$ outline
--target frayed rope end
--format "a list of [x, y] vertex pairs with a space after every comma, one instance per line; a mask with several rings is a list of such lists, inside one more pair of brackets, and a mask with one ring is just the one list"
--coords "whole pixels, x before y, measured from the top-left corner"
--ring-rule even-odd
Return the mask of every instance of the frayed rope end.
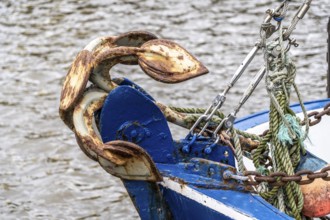
[[[293, 116], [289, 114], [287, 114], [286, 113], [285, 118], [290, 126], [291, 130], [293, 131], [296, 136], [296, 138], [300, 140], [300, 141], [304, 141], [302, 139], [304, 136], [304, 132], [297, 119]], [[277, 136], [279, 141], [284, 145], [288, 144], [292, 145], [293, 143], [293, 141], [291, 137], [290, 136], [288, 127], [283, 123], [280, 126], [279, 131]]]

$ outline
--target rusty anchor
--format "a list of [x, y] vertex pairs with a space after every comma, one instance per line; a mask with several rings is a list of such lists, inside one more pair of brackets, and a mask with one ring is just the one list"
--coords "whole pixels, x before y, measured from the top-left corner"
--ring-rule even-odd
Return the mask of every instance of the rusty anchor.
[[[138, 31], [136, 32], [130, 32], [117, 36], [104, 37], [98, 38], [92, 41], [78, 54], [67, 75], [62, 89], [59, 112], [61, 118], [68, 127], [74, 131], [78, 144], [84, 153], [93, 160], [98, 161], [103, 168], [112, 175], [125, 179], [136, 180], [159, 181], [162, 179], [151, 158], [145, 150], [137, 145], [126, 141], [115, 141], [103, 143], [98, 132], [94, 117], [94, 113], [102, 107], [104, 100], [109, 92], [113, 89], [118, 86], [111, 78], [109, 74], [110, 69], [115, 65], [119, 63], [128, 65], [139, 64], [143, 71], [156, 80], [167, 83], [177, 83], [207, 73], [207, 69], [195, 58], [187, 51], [177, 44], [166, 40], [157, 40], [155, 35], [145, 32]], [[86, 89], [88, 80], [95, 84]], [[179, 118], [179, 113], [174, 116]]]
[[[112, 67], [119, 63], [127, 65], [139, 65], [145, 73], [156, 80], [166, 83], [176, 83], [196, 77], [207, 73], [208, 71], [199, 61], [186, 50], [176, 43], [167, 40], [157, 39], [155, 35], [145, 32], [129, 32], [121, 35], [97, 38], [89, 43], [76, 57], [65, 79], [62, 91], [59, 111], [61, 118], [68, 127], [75, 132], [78, 145], [87, 156], [96, 161], [109, 173], [120, 178], [131, 180], [161, 181], [162, 177], [156, 167], [152, 159], [145, 150], [136, 144], [125, 141], [114, 141], [103, 143], [100, 136], [94, 117], [95, 112], [102, 108], [103, 103], [109, 92], [118, 86], [120, 79], [113, 80], [109, 73]], [[330, 212], [330, 204], [323, 201], [328, 201], [330, 188], [330, 183], [321, 179], [316, 179], [313, 183], [301, 186], [305, 200], [303, 212], [306, 216], [322, 216]], [[192, 124], [188, 120], [189, 114], [178, 112], [158, 102], [155, 102], [167, 120], [188, 129]], [[254, 148], [259, 144], [252, 142], [245, 144]], [[86, 89], [88, 81], [94, 84]]]

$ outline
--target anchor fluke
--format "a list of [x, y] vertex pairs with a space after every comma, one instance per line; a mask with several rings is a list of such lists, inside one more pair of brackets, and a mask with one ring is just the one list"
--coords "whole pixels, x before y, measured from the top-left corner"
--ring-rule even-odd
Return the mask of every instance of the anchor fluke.
[[177, 44], [168, 40], [158, 39], [154, 40], [151, 40], [142, 45], [141, 48], [143, 51], [138, 53], [139, 60], [139, 64], [146, 74], [159, 81], [166, 83], [177, 83], [202, 75], [208, 73], [207, 68], [184, 48]]

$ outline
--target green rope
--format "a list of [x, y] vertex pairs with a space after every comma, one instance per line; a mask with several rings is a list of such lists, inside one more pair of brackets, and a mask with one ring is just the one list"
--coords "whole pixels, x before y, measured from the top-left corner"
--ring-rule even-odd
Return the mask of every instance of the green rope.
[[[295, 117], [290, 114], [285, 114], [285, 118], [288, 122], [291, 129], [295, 134], [298, 139], [302, 141], [303, 135], [304, 137], [304, 132], [303, 132], [299, 123]], [[293, 141], [290, 136], [288, 130], [288, 128], [283, 122], [280, 126], [279, 131], [277, 135], [277, 137], [282, 144], [284, 145], [288, 144], [292, 145], [293, 143]]]
[[243, 161], [243, 154], [240, 142], [237, 134], [235, 129], [232, 128], [231, 130], [234, 142], [235, 149], [235, 153], [237, 158], [238, 166], [238, 171], [242, 173], [247, 170], [246, 169]]
[[304, 113], [305, 128], [304, 137], [301, 139], [305, 140], [308, 136], [309, 128], [309, 120], [306, 109], [305, 108], [304, 104], [302, 100], [301, 95], [296, 84], [294, 83], [293, 82], [293, 86], [297, 95], [300, 105], [302, 109], [303, 115]]
[[[279, 30], [280, 36], [278, 40], [270, 42], [266, 47], [265, 55], [267, 76], [266, 75], [267, 90], [271, 100], [269, 118], [269, 131], [260, 141], [259, 146], [252, 153], [253, 162], [257, 170], [265, 172], [264, 161], [264, 156], [271, 152], [273, 166], [270, 171], [277, 171], [284, 172], [290, 175], [294, 175], [294, 170], [300, 162], [301, 152], [305, 152], [303, 142], [306, 138], [308, 133], [308, 122], [304, 132], [301, 128], [299, 120], [289, 106], [291, 87], [293, 86], [297, 95], [303, 111], [306, 123], [308, 120], [307, 115], [298, 89], [294, 81], [296, 73], [296, 67], [287, 55], [283, 46], [282, 31], [282, 27], [280, 23]], [[301, 212], [303, 205], [303, 197], [299, 185], [294, 182], [291, 182], [281, 187], [272, 187], [268, 186], [268, 190], [259, 191], [260, 195], [276, 207], [297, 219], [301, 219]]]
[[[275, 171], [282, 171], [292, 175], [295, 167], [299, 164], [300, 158], [301, 141], [293, 140], [285, 142], [281, 141], [281, 135], [273, 135], [280, 133], [280, 129], [285, 130], [285, 126], [283, 123], [282, 118], [278, 112], [278, 108], [282, 109], [282, 110], [290, 124], [294, 123], [293, 120], [294, 118], [292, 110], [288, 106], [287, 95], [283, 92], [274, 97], [279, 106], [277, 109], [272, 102], [270, 109], [270, 128], [268, 133], [263, 137], [236, 129], [231, 130], [237, 157], [238, 165], [238, 169], [241, 173], [246, 170], [243, 161], [243, 155], [238, 135], [255, 140], [259, 141], [260, 143], [256, 149], [252, 151], [252, 158], [255, 166], [258, 170], [265, 169], [264, 164], [264, 155], [268, 150], [269, 146], [268, 143], [272, 143], [271, 146], [274, 152], [274, 164], [276, 159], [276, 164], [277, 166]], [[260, 192], [260, 195], [272, 204], [298, 219], [300, 219], [300, 212], [302, 208], [303, 202], [302, 194], [299, 186], [295, 183], [290, 183], [283, 187], [273, 187], [266, 191]], [[180, 108], [171, 106], [171, 109], [178, 112], [188, 114], [185, 118], [185, 122], [192, 125], [205, 111], [205, 109], [199, 108]], [[211, 121], [215, 125], [220, 123], [224, 117], [224, 113], [218, 112], [216, 117], [213, 117]], [[298, 137], [303, 137], [302, 132], [296, 132], [300, 129], [293, 129]], [[286, 147], [289, 143], [290, 148]], [[282, 204], [284, 200], [286, 204]]]
[[[243, 160], [243, 154], [239, 138], [239, 135], [260, 142], [257, 148], [251, 152], [253, 162], [257, 170], [262, 171], [262, 173], [275, 172], [284, 172], [289, 175], [293, 175], [295, 169], [300, 161], [300, 154], [305, 151], [303, 144], [308, 132], [308, 122], [304, 133], [301, 128], [299, 120], [289, 106], [291, 87], [293, 86], [300, 102], [306, 121], [308, 120], [306, 112], [301, 100], [300, 94], [294, 82], [296, 71], [295, 66], [284, 51], [282, 44], [282, 38], [277, 41], [273, 41], [267, 45], [267, 68], [268, 73], [266, 77], [266, 81], [269, 95], [271, 100], [269, 118], [269, 131], [266, 135], [262, 137], [232, 128], [231, 131], [237, 159], [239, 172], [243, 172], [246, 170]], [[300, 188], [298, 184], [294, 182], [290, 182], [283, 186], [270, 187], [267, 183], [261, 186], [259, 192], [262, 197], [281, 210], [297, 219], [301, 219], [301, 212], [303, 205], [303, 196]], [[171, 106], [170, 108], [175, 111], [186, 114], [184, 120], [186, 124], [193, 124], [206, 110], [202, 108], [180, 108]], [[224, 118], [224, 114], [218, 111], [211, 121], [210, 126], [220, 124]], [[269, 152], [271, 152], [273, 165], [271, 170], [266, 169], [265, 162]], [[280, 45], [280, 52], [277, 56], [273, 56], [272, 53]]]
[[[183, 107], [169, 106], [170, 109], [180, 113], [188, 114], [185, 118], [184, 120], [186, 124], [191, 125], [193, 125], [198, 119], [206, 110], [205, 108], [187, 108]], [[236, 133], [241, 136], [245, 138], [249, 138], [252, 140], [256, 141], [260, 141], [263, 139], [258, 135], [250, 133], [237, 129], [235, 129]], [[216, 124], [216, 125], [221, 123], [222, 120], [225, 116], [223, 112], [217, 111], [215, 114], [216, 117], [213, 117], [211, 120], [212, 123]], [[205, 123], [201, 123], [201, 126], [204, 126]]]
[[[205, 108], [185, 108], [181, 107], [169, 106], [169, 108], [180, 113], [193, 114], [204, 114], [206, 110]], [[221, 111], [216, 111], [214, 115], [219, 117], [223, 119], [225, 117], [224, 113], [220, 112]]]
[[260, 143], [257, 148], [258, 149], [253, 150], [252, 154], [252, 158], [254, 165], [256, 168], [257, 169], [261, 169], [259, 168], [264, 165], [263, 164], [261, 161], [262, 160], [264, 156], [263, 155], [266, 151], [268, 148], [268, 143], [270, 140], [271, 136], [271, 132], [269, 131], [262, 139]]
[[[199, 118], [201, 114], [202, 114], [207, 110], [204, 108], [185, 108], [181, 107], [169, 106], [170, 109], [176, 111], [180, 113], [191, 114], [197, 114], [195, 115], [191, 115], [187, 116], [185, 120], [186, 120], [187, 123], [193, 123]], [[235, 130], [237, 134], [246, 138], [251, 138], [249, 139], [254, 140], [261, 141], [262, 138], [258, 135], [250, 133], [237, 129], [235, 129]], [[212, 120], [210, 120], [218, 125], [225, 116], [223, 112], [217, 111], [214, 115], [218, 117], [212, 118]]]
[[[302, 143], [306, 136], [302, 130], [294, 113], [289, 107], [290, 90], [293, 84], [300, 100], [300, 95], [294, 83], [294, 79], [296, 74], [296, 69], [293, 63], [284, 51], [282, 44], [282, 40], [280, 37], [279, 41], [274, 41], [267, 45], [267, 51], [269, 59], [267, 59], [269, 71], [266, 77], [266, 81], [269, 95], [271, 99], [271, 103], [269, 117], [269, 132], [262, 142], [253, 156], [254, 163], [257, 168], [261, 166], [260, 160], [260, 156], [267, 150], [268, 146], [265, 142], [269, 141], [273, 159], [273, 167], [274, 171], [286, 172], [289, 176], [294, 174], [294, 170], [299, 163], [300, 159], [300, 154], [302, 147]], [[260, 193], [264, 198], [271, 201], [275, 205], [282, 210], [283, 209], [290, 215], [297, 219], [301, 219], [301, 212], [303, 205], [303, 197], [299, 185], [294, 182], [290, 182], [282, 187], [275, 187], [266, 193]], [[270, 55], [279, 45], [281, 49], [281, 53], [276, 57]], [[281, 194], [286, 198], [283, 202], [279, 200]], [[280, 25], [280, 36], [282, 34]]]
[[[301, 209], [299, 204], [300, 204], [299, 200], [302, 200], [302, 194], [300, 188], [296, 183], [292, 182], [290, 182], [284, 186], [284, 191], [287, 198], [287, 204], [286, 202], [287, 209], [291, 215], [295, 217], [297, 219], [301, 219], [300, 215]], [[277, 171], [281, 171], [286, 173], [289, 175], [293, 175], [294, 173], [294, 169], [292, 164], [287, 146], [282, 144], [275, 135], [274, 140], [274, 148], [275, 156], [277, 160]], [[278, 115], [270, 119], [272, 120], [270, 123], [274, 122], [275, 126], [274, 126], [276, 133], [279, 129], [280, 119], [281, 118], [274, 107], [272, 107], [272, 111]], [[281, 104], [283, 104], [283, 98], [280, 97]]]
[[252, 140], [261, 142], [260, 141], [263, 139], [258, 135], [254, 134], [239, 130], [240, 129], [235, 129], [236, 133], [239, 135], [243, 136], [245, 138], [250, 138]]

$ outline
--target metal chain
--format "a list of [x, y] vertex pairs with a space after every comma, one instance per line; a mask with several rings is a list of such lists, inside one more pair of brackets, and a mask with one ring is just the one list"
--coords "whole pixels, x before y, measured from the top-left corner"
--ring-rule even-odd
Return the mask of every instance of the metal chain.
[[[317, 172], [311, 172], [313, 171], [305, 170], [299, 171], [293, 175], [289, 175], [283, 172], [276, 172], [272, 173], [269, 175], [263, 175], [260, 173], [256, 171], [246, 171], [242, 174], [245, 176], [251, 176], [250, 180], [246, 181], [245, 180], [245, 184], [250, 185], [258, 185], [261, 183], [265, 182], [272, 186], [282, 186], [290, 182], [294, 182], [300, 185], [304, 185], [312, 183], [315, 179], [322, 179], [326, 181], [330, 181], [330, 166], [325, 166], [321, 171]], [[307, 177], [307, 179], [303, 179], [303, 175]]]
[[[307, 114], [308, 118], [312, 118], [312, 116], [314, 120], [309, 119], [309, 126], [313, 126], [321, 122], [323, 116], [327, 115], [330, 116], [330, 103], [329, 103], [324, 106], [324, 110], [320, 112], [317, 111], [313, 111]], [[268, 132], [270, 130], [266, 129], [260, 136], [262, 137], [265, 136]], [[301, 124], [303, 127], [306, 124], [305, 121], [302, 121]]]
[[[245, 171], [243, 176], [251, 176], [250, 180], [245, 182], [245, 184], [250, 185], [258, 185], [261, 183], [265, 182], [272, 186], [282, 186], [290, 182], [295, 182], [300, 185], [304, 185], [312, 183], [316, 179], [321, 178], [326, 181], [330, 181], [330, 166], [325, 166], [322, 170], [318, 172], [314, 172], [306, 170], [299, 171], [293, 175], [289, 175], [283, 172], [274, 172], [269, 175], [263, 175], [256, 171]], [[324, 110], [320, 112], [316, 111], [310, 112], [308, 115], [309, 118], [313, 117], [314, 120], [309, 119], [309, 126], [313, 126], [321, 122], [323, 116], [327, 115], [330, 116], [330, 102], [324, 106]], [[262, 136], [265, 136], [268, 132], [268, 130], [263, 132]], [[301, 124], [305, 126], [305, 121], [302, 121]], [[307, 179], [303, 180], [303, 176], [307, 176]]]
[[[321, 121], [323, 116], [326, 115], [330, 116], [330, 104], [329, 102], [326, 106], [325, 104], [324, 110], [320, 112], [316, 111], [310, 112], [308, 115], [309, 118], [314, 117], [314, 118], [313, 122], [312, 120], [309, 121], [309, 125], [312, 126], [317, 124]], [[305, 125], [305, 123], [303, 120], [302, 125]]]

